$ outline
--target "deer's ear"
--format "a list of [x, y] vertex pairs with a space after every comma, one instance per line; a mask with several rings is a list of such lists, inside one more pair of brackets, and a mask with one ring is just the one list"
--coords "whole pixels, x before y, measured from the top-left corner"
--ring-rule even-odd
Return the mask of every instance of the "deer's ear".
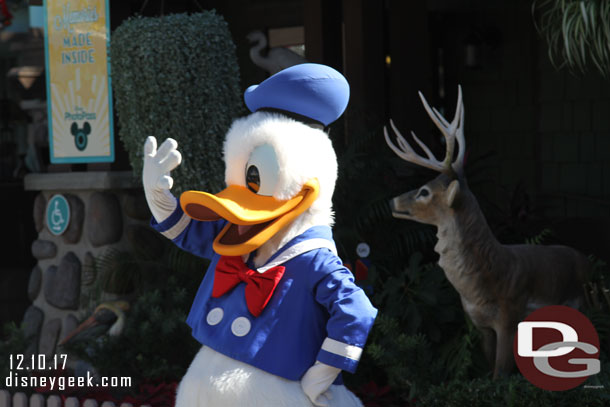
[[446, 198], [448, 206], [453, 208], [456, 203], [456, 199], [459, 194], [460, 188], [459, 181], [457, 180], [453, 180], [449, 185], [447, 188]]

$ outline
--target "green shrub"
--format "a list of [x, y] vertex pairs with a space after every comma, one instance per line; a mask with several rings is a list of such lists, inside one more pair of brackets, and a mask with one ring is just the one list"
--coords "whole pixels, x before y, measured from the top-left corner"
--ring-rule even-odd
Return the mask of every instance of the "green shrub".
[[63, 346], [63, 350], [70, 354], [69, 358], [76, 358], [90, 363], [101, 376], [128, 376], [133, 379], [132, 390], [137, 389], [140, 384], [150, 381], [177, 381], [183, 376], [196, 353], [201, 346], [191, 335], [191, 330], [185, 321], [203, 273], [209, 262], [180, 249], [168, 240], [160, 237], [163, 246], [157, 246], [156, 253], [135, 248], [130, 252], [110, 250], [95, 258], [94, 267], [99, 277], [86, 300], [89, 314], [104, 300], [110, 273], [118, 279], [113, 281], [121, 286], [133, 285], [135, 291], [125, 298], [130, 298], [130, 309], [126, 312], [124, 330], [120, 336], [94, 335], [78, 337]]
[[[22, 326], [19, 326], [13, 322], [8, 322], [3, 325], [0, 330], [0, 379], [0, 389], [5, 388], [5, 378], [15, 374], [15, 366], [17, 363], [16, 355], [22, 355], [26, 354], [28, 346], [32, 340], [25, 337], [25, 333]], [[13, 366], [11, 370], [10, 359], [11, 354], [13, 357]], [[21, 371], [18, 374], [26, 373]]]
[[[413, 398], [426, 390], [430, 383], [437, 382], [443, 371], [442, 361], [436, 357], [427, 336], [421, 333], [410, 335], [401, 332], [401, 327], [396, 319], [380, 314], [376, 321], [375, 330], [366, 349], [367, 357], [371, 358], [373, 363], [382, 370], [389, 386], [397, 392], [406, 400]], [[379, 379], [381, 375], [378, 368], [375, 378]]]
[[164, 287], [159, 287], [143, 293], [136, 299], [127, 313], [124, 332], [119, 336], [113, 337], [106, 335], [86, 339], [63, 347], [71, 356], [90, 362], [101, 376], [130, 376], [133, 382], [131, 387], [136, 390], [139, 384], [153, 380], [178, 381], [184, 375], [190, 363], [201, 346], [191, 335], [190, 328], [184, 322], [193, 296], [180, 284], [175, 276], [169, 276]]
[[584, 384], [594, 387], [588, 388], [583, 385], [571, 390], [556, 392], [543, 390], [534, 386], [518, 374], [509, 377], [496, 380], [489, 378], [482, 378], [471, 380], [459, 380], [432, 387], [429, 392], [415, 405], [426, 407], [460, 407], [464, 406], [473, 407], [493, 407], [497, 406], [518, 407], [564, 407], [579, 406], [596, 407], [608, 406], [610, 402], [610, 396], [604, 386], [608, 379], [608, 374], [603, 372], [588, 379]]
[[129, 19], [116, 29], [112, 36], [110, 49], [113, 86], [119, 123], [119, 136], [129, 154], [130, 162], [136, 176], [140, 177], [142, 166], [142, 146], [147, 136], [155, 136], [159, 144], [168, 137], [176, 138], [184, 161], [175, 171], [175, 195], [187, 189], [195, 189], [216, 192], [223, 187], [224, 171], [222, 159], [222, 144], [225, 134], [233, 119], [241, 114], [243, 109], [235, 47], [224, 19], [211, 10], [191, 15], [179, 14], [151, 18], [137, 17]]

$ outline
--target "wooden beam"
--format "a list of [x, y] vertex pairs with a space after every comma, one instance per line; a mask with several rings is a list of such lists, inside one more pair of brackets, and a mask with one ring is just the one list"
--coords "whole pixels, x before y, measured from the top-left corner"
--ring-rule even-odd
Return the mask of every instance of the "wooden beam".
[[379, 126], [385, 119], [385, 79], [384, 30], [383, 16], [384, 12], [384, 3], [376, 0], [343, 0], [344, 20], [344, 72], [350, 84], [351, 91], [350, 104], [346, 113], [347, 119], [346, 141], [351, 137], [357, 137], [356, 132], [369, 131]]
[[422, 108], [417, 92], [421, 90], [432, 104], [435, 99], [433, 89], [433, 74], [431, 61], [427, 1], [420, 1], [388, 0], [389, 41], [391, 62], [389, 94], [390, 106], [390, 115], [400, 130], [406, 135], [410, 129], [416, 130], [426, 128], [429, 124], [429, 119]]
[[326, 64], [340, 71], [342, 70], [342, 21], [341, 0], [304, 0], [303, 12], [305, 31], [305, 46], [306, 58], [311, 62]]

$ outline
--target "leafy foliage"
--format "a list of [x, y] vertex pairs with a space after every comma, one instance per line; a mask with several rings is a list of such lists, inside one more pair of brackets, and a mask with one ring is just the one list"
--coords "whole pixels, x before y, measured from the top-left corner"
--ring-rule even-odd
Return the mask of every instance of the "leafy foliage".
[[409, 221], [398, 221], [392, 215], [389, 203], [391, 198], [420, 186], [427, 180], [393, 153], [386, 145], [380, 127], [367, 131], [356, 131], [350, 135], [349, 145], [341, 145], [335, 140], [335, 148], [338, 152], [339, 171], [333, 204], [336, 214], [334, 234], [341, 257], [345, 260], [353, 260], [357, 243], [366, 242], [371, 248], [371, 260], [376, 264], [380, 262], [384, 264], [393, 263], [399, 265], [406, 261], [413, 252], [420, 251], [429, 260], [435, 240], [435, 232], [433, 227]]
[[195, 14], [178, 14], [161, 17], [135, 17], [123, 22], [113, 33], [110, 49], [113, 85], [120, 128], [120, 137], [129, 154], [130, 162], [135, 174], [140, 174], [142, 167], [142, 148], [145, 138], [152, 135], [160, 142], [171, 136], [178, 141], [184, 162], [173, 172], [175, 181], [174, 191], [178, 194], [186, 189], [196, 189], [217, 192], [223, 185], [222, 143], [226, 132], [234, 118], [240, 115], [243, 109], [239, 84], [239, 73], [234, 46], [225, 20], [211, 10]]
[[[426, 336], [422, 334], [408, 335], [400, 332], [396, 337], [396, 333], [400, 331], [400, 326], [396, 319], [391, 318], [381, 315], [376, 322], [376, 332], [379, 337], [374, 339], [367, 349], [368, 354], [383, 370], [390, 387], [402, 391], [409, 391], [402, 397], [410, 399], [423, 390], [425, 391], [429, 384], [436, 381], [443, 372], [441, 360], [435, 358], [428, 340]], [[404, 361], [398, 364], [397, 361]]]
[[532, 7], [533, 13], [538, 15], [536, 27], [549, 45], [548, 54], [553, 64], [559, 68], [566, 66], [572, 71], [585, 72], [591, 62], [602, 75], [607, 76], [610, 70], [610, 2], [606, 0], [534, 0]]
[[390, 386], [393, 395], [404, 403], [425, 393], [431, 385], [453, 377], [485, 371], [485, 365], [475, 329], [466, 324], [458, 295], [436, 263], [437, 257], [433, 250], [436, 239], [434, 227], [410, 221], [398, 220], [392, 216], [389, 204], [390, 198], [421, 186], [435, 176], [420, 172], [395, 156], [384, 142], [380, 128], [371, 133], [363, 132], [350, 134], [350, 144], [339, 149], [339, 173], [334, 204], [337, 216], [334, 234], [341, 257], [347, 262], [353, 262], [356, 257], [354, 247], [361, 242], [366, 242], [371, 249], [367, 279], [359, 281], [380, 313], [371, 333], [356, 376], [345, 376], [347, 384], [366, 400], [370, 383]]
[[449, 374], [442, 376], [451, 380], [467, 380], [473, 377], [481, 377], [490, 374], [490, 368], [482, 354], [481, 335], [469, 318], [465, 314], [465, 325], [462, 325], [454, 337], [441, 346], [440, 359], [444, 361], [444, 367]]
[[138, 297], [129, 312], [124, 332], [119, 337], [101, 336], [88, 342], [78, 342], [67, 348], [78, 357], [92, 364], [101, 376], [130, 376], [136, 385], [147, 379], [168, 381], [179, 380], [184, 374], [200, 345], [190, 334], [190, 329], [184, 322], [192, 298], [174, 275], [170, 276], [164, 285], [145, 293]]
[[[515, 375], [496, 380], [489, 378], [478, 378], [468, 381], [458, 380], [431, 387], [429, 392], [416, 405], [428, 407], [458, 407], [467, 406], [472, 407], [505, 406], [514, 407], [518, 406], [555, 407], [566, 406], [581, 406], [598, 407], [607, 406], [610, 401], [610, 396], [604, 388], [590, 388], [578, 387], [571, 390], [560, 392], [545, 391], [536, 387], [519, 375]], [[593, 386], [609, 382], [610, 376], [602, 370], [600, 374], [592, 377], [587, 383]]]
[[599, 336], [601, 349], [602, 352], [610, 355], [610, 285], [608, 282], [610, 279], [610, 270], [605, 262], [590, 255], [590, 260], [592, 264], [592, 270], [591, 277], [584, 288], [586, 306], [584, 312], [586, 316], [590, 319], [596, 330]]
[[526, 244], [536, 245], [540, 245], [544, 243], [549, 237], [553, 235], [553, 234], [552, 230], [548, 228], [544, 228], [541, 232], [534, 236], [530, 237], [526, 239]]
[[105, 376], [132, 376], [134, 389], [143, 381], [152, 380], [177, 381], [183, 376], [200, 345], [191, 335], [190, 329], [184, 322], [199, 282], [208, 264], [207, 260], [196, 257], [176, 247], [170, 241], [159, 236], [159, 245], [155, 251], [134, 250], [130, 252], [109, 251], [97, 258], [94, 266], [100, 276], [88, 299], [88, 308], [91, 312], [105, 297], [109, 282], [122, 287], [134, 287], [126, 298], [132, 298], [130, 309], [126, 315], [125, 328], [120, 336], [112, 337], [105, 335], [66, 345], [65, 349], [94, 366], [99, 374]]
[[409, 263], [402, 267], [400, 273], [389, 275], [385, 278], [380, 278], [374, 273], [370, 273], [371, 279], [377, 279], [380, 287], [373, 295], [373, 299], [376, 304], [384, 304], [393, 305], [385, 310], [385, 314], [393, 318], [397, 318], [403, 324], [403, 331], [408, 334], [425, 333], [434, 342], [438, 343], [441, 339], [444, 326], [460, 319], [461, 311], [457, 294], [444, 275], [441, 269], [434, 263], [421, 264], [422, 256], [418, 251], [409, 258]]
[[369, 278], [361, 284], [365, 286], [372, 283], [377, 288], [372, 296], [373, 303], [379, 308], [380, 312], [365, 351], [367, 355], [359, 369], [371, 372], [363, 374], [363, 379], [370, 374], [379, 379], [379, 370], [383, 371], [388, 384], [396, 391], [402, 392], [405, 401], [425, 394], [428, 387], [441, 381], [468, 378], [486, 374], [488, 367], [481, 352], [480, 335], [469, 320], [465, 319], [457, 294], [448, 282], [440, 268], [433, 263], [421, 264], [422, 255], [416, 252], [403, 272], [390, 277], [386, 280], [380, 278], [374, 266], [369, 271]]
[[[0, 337], [0, 378], [7, 378], [11, 372], [10, 367], [9, 355], [25, 354], [30, 340], [26, 338], [25, 332], [21, 326], [19, 326], [13, 322], [8, 322], [2, 328], [2, 334]], [[4, 387], [5, 383], [3, 379], [0, 383], [0, 388]]]
[[111, 247], [95, 259], [92, 266], [96, 271], [94, 273], [100, 277], [94, 282], [94, 287], [92, 294], [98, 297], [102, 291], [120, 294], [125, 294], [131, 292], [141, 284], [143, 270], [142, 265], [133, 252], [122, 251]]

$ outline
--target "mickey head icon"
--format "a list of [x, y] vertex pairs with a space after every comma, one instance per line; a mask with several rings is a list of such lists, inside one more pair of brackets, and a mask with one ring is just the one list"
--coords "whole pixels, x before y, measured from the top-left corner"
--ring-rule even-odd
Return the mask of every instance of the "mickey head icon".
[[71, 126], [71, 133], [75, 139], [75, 145], [78, 150], [81, 151], [85, 150], [88, 142], [88, 136], [91, 132], [91, 127], [88, 122], [84, 122], [82, 129], [78, 127], [77, 123], [75, 121]]

